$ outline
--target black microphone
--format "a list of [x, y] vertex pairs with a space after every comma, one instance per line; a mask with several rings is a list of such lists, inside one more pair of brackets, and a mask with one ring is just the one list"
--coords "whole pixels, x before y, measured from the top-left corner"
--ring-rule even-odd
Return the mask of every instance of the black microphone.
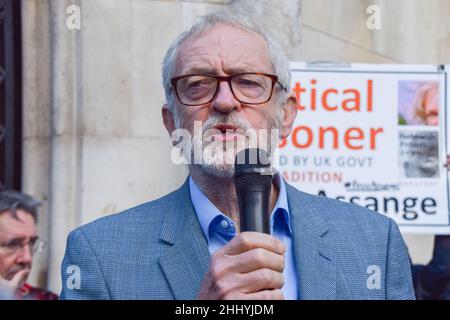
[[267, 154], [264, 150], [255, 148], [241, 150], [236, 156], [235, 163], [235, 174], [234, 178], [240, 213], [240, 232], [252, 231], [270, 234], [269, 229], [269, 203], [271, 190], [271, 186], [273, 177], [271, 169], [270, 160]]

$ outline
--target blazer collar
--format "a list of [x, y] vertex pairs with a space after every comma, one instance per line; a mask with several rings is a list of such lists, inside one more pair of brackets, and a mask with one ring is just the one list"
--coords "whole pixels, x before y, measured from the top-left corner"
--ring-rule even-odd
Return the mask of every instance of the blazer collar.
[[[188, 180], [186, 180], [182, 187], [175, 191], [170, 199], [172, 203], [165, 215], [160, 232], [160, 239], [165, 245], [159, 261], [161, 267], [172, 290], [175, 299], [182, 300], [188, 300], [195, 299], [199, 291], [202, 280], [207, 271], [210, 258], [208, 246], [190, 198]], [[299, 294], [301, 299], [311, 299], [320, 300], [336, 298], [336, 269], [331, 232], [320, 211], [331, 209], [325, 206], [317, 206], [317, 199], [314, 199], [315, 204], [311, 203], [312, 196], [299, 191], [286, 183], [286, 188], [293, 232], [293, 242]]]
[[293, 242], [299, 294], [301, 299], [327, 300], [336, 298], [336, 271], [331, 232], [323, 216], [322, 211], [331, 209], [324, 206], [318, 206], [318, 200], [311, 196], [299, 191], [286, 183], [288, 198], [290, 209], [293, 232]]
[[186, 180], [182, 187], [174, 192], [170, 200], [172, 201], [171, 205], [165, 214], [160, 233], [160, 238], [165, 244], [159, 262], [169, 284], [174, 296], [178, 300], [190, 300], [195, 299], [199, 291], [202, 279], [207, 271], [210, 257], [206, 240], [204, 236], [190, 198], [188, 180]]

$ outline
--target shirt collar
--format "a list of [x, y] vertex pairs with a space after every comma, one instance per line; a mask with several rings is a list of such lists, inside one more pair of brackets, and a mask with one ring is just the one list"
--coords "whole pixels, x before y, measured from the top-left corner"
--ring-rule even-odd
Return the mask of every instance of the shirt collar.
[[[234, 225], [232, 220], [221, 212], [215, 206], [200, 189], [190, 175], [189, 180], [189, 184], [191, 200], [195, 210], [203, 232], [209, 244], [210, 242], [210, 231], [211, 224], [216, 217], [221, 216], [231, 224], [229, 225]], [[289, 232], [292, 233], [292, 229], [290, 221], [290, 217], [285, 182], [277, 172], [274, 177], [274, 182], [279, 190], [279, 196], [270, 217], [270, 226], [272, 231], [277, 219], [282, 219], [288, 227]]]
[[271, 226], [271, 230], [273, 230], [274, 222], [277, 217], [277, 215], [281, 215], [280, 219], [283, 219], [287, 226], [290, 234], [292, 234], [292, 229], [291, 225], [289, 208], [288, 204], [286, 188], [285, 183], [280, 174], [276, 173], [274, 177], [274, 184], [278, 187], [279, 191], [279, 195], [277, 201], [273, 210], [271, 214], [270, 220]]
[[210, 243], [210, 239], [209, 234], [210, 226], [212, 222], [215, 218], [219, 216], [223, 216], [231, 221], [231, 220], [219, 211], [215, 206], [206, 196], [199, 188], [190, 175], [189, 180], [189, 184], [191, 200], [193, 204], [196, 213], [202, 229], [208, 243]]

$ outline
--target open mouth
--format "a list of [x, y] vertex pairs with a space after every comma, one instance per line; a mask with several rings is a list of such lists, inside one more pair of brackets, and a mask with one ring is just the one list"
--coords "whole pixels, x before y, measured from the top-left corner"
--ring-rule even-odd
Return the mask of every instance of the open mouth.
[[239, 135], [240, 128], [234, 125], [230, 124], [218, 124], [213, 127], [213, 129], [220, 131], [220, 133], [216, 133], [211, 136], [217, 141], [229, 141], [236, 140], [240, 134]]
[[229, 133], [233, 133], [238, 129], [239, 129], [238, 127], [230, 124], [217, 124], [219, 125], [215, 125], [213, 128], [220, 131], [223, 134]]

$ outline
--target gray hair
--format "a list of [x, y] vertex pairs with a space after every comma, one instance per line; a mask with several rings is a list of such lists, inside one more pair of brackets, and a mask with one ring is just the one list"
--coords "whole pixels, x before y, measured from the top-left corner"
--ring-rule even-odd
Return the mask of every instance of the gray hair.
[[241, 9], [237, 6], [230, 5], [219, 11], [214, 12], [204, 16], [190, 28], [190, 30], [184, 32], [177, 37], [168, 50], [164, 58], [162, 73], [166, 100], [171, 110], [175, 111], [175, 98], [171, 88], [171, 80], [175, 75], [176, 60], [181, 46], [184, 43], [190, 38], [212, 29], [216, 24], [223, 24], [230, 25], [248, 31], [254, 32], [262, 36], [266, 41], [268, 47], [270, 62], [275, 73], [278, 77], [280, 82], [286, 89], [283, 94], [278, 94], [278, 104], [280, 105], [285, 102], [289, 91], [291, 74], [290, 73], [288, 60], [283, 50], [276, 40], [258, 24], [253, 20]]
[[37, 207], [42, 204], [37, 200], [28, 195], [14, 191], [11, 190], [7, 191], [0, 191], [0, 214], [3, 214], [5, 212], [10, 212], [15, 219], [19, 220], [17, 215], [16, 210], [20, 209], [30, 214], [33, 218], [36, 223], [37, 221]]

